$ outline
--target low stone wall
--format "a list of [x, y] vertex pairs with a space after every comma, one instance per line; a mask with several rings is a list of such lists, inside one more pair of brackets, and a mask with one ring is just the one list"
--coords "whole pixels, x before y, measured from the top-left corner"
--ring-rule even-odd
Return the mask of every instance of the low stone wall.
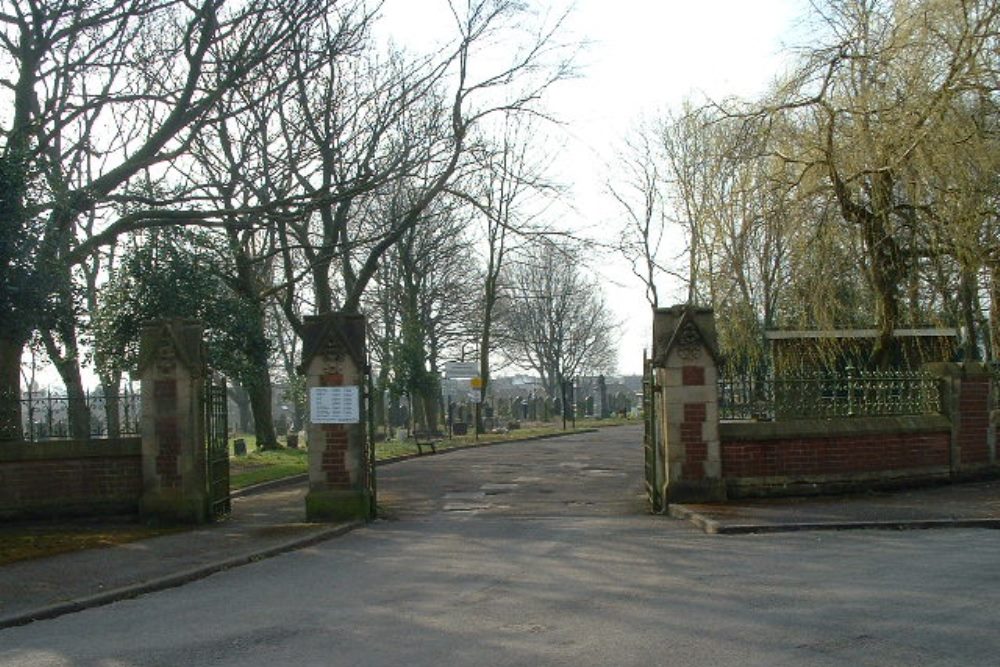
[[936, 480], [948, 480], [952, 473], [951, 449], [952, 423], [944, 416], [918, 416], [752, 423], [719, 423], [723, 480], [728, 498], [829, 493], [904, 485]]
[[11, 442], [0, 445], [0, 519], [86, 515], [136, 512], [142, 491], [142, 463], [141, 438], [132, 438], [80, 441], [73, 440], [32, 443]]

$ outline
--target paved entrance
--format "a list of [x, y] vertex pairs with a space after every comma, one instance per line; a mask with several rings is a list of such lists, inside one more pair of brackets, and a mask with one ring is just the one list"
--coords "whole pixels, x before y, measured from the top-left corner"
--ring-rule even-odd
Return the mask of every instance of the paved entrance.
[[[829, 666], [996, 665], [1000, 531], [983, 530], [811, 532], [746, 536], [708, 536], [684, 522], [644, 513], [639, 430], [626, 428], [538, 443], [510, 444], [436, 456], [380, 468], [384, 500], [394, 519], [379, 521], [341, 537], [168, 590], [0, 632], [0, 665], [214, 665], [240, 667], [294, 665], [720, 665]], [[188, 533], [192, 552], [201, 546], [203, 536]], [[135, 546], [155, 553], [154, 539]]]
[[405, 464], [380, 467], [378, 473], [380, 507], [386, 517], [411, 519], [436, 513], [464, 516], [637, 516], [647, 514], [642, 474], [641, 425], [612, 428], [580, 435], [456, 451], [410, 461]]

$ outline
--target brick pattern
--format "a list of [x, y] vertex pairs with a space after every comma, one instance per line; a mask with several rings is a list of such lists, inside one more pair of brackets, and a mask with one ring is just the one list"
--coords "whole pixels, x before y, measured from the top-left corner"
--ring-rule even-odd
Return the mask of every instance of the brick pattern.
[[330, 373], [320, 376], [320, 386], [331, 387], [342, 386], [344, 383], [344, 376], [339, 373]]
[[960, 464], [989, 464], [988, 432], [989, 426], [989, 378], [984, 378], [966, 379], [961, 382], [958, 406], [960, 417], [956, 436], [961, 458]]
[[338, 424], [323, 425], [325, 441], [326, 445], [322, 455], [321, 467], [326, 476], [327, 484], [330, 489], [351, 489], [350, 475], [346, 466], [349, 439], [346, 426]]
[[722, 469], [724, 478], [759, 477], [772, 477], [885, 472], [944, 466], [949, 464], [950, 432], [921, 434], [887, 434], [764, 441], [728, 441], [722, 443]]
[[158, 453], [155, 460], [155, 468], [161, 484], [164, 488], [180, 488], [181, 478], [178, 468], [178, 458], [180, 454], [181, 444], [176, 415], [156, 417], [155, 425], [158, 448]]
[[142, 475], [141, 456], [118, 457], [21, 461], [0, 463], [0, 508], [17, 508], [22, 511], [52, 503], [85, 505], [89, 503], [120, 502], [137, 502], [142, 492]]
[[[347, 459], [349, 440], [347, 426], [338, 424], [328, 424], [322, 426], [325, 443], [325, 447], [321, 459], [321, 469], [325, 475], [327, 488], [334, 490], [350, 490], [352, 486], [349, 472], [347, 468]], [[344, 376], [340, 373], [326, 373], [320, 377], [320, 386], [344, 386]]]
[[705, 402], [685, 403], [683, 407], [683, 420], [680, 425], [680, 439], [686, 455], [682, 468], [682, 478], [686, 480], [702, 480], [705, 476], [705, 468], [704, 464], [708, 455], [708, 447], [703, 435], [703, 427], [706, 420], [707, 409]]
[[705, 367], [701, 366], [686, 365], [681, 368], [682, 384], [685, 386], [705, 386]]

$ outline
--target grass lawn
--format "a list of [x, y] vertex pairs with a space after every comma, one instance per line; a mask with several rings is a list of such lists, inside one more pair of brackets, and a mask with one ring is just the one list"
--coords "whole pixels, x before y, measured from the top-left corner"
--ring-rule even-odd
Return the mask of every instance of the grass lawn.
[[291, 449], [284, 447], [274, 450], [256, 451], [253, 436], [242, 436], [247, 442], [248, 454], [244, 456], [230, 455], [230, 488], [235, 490], [259, 483], [307, 472], [308, 468], [308, 455], [306, 449]]

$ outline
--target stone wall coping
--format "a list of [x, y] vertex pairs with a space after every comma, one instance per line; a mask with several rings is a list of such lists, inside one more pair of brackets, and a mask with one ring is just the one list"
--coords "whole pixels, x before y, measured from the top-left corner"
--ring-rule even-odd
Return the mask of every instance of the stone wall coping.
[[905, 469], [894, 469], [875, 472], [860, 472], [836, 475], [808, 475], [729, 478], [725, 480], [728, 499], [839, 494], [877, 489], [898, 489], [951, 479], [949, 466], [929, 466]]
[[859, 417], [823, 420], [794, 420], [770, 422], [719, 422], [719, 438], [723, 443], [732, 441], [788, 440], [806, 438], [832, 438], [855, 435], [906, 434], [941, 432], [951, 433], [951, 422], [943, 415], [926, 415], [920, 416]]
[[141, 457], [142, 453], [141, 437], [127, 437], [114, 439], [68, 440], [57, 440], [37, 442], [7, 442], [0, 446], [0, 463], [91, 458]]

